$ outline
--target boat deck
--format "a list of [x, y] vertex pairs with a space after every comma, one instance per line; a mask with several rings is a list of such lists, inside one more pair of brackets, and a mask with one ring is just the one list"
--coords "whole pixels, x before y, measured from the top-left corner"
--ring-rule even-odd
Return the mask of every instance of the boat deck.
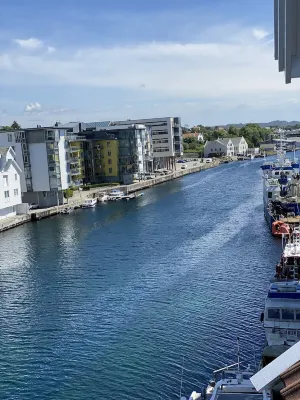
[[288, 224], [300, 224], [300, 216], [297, 216], [293, 217], [289, 217], [281, 218], [281, 222], [282, 221]]

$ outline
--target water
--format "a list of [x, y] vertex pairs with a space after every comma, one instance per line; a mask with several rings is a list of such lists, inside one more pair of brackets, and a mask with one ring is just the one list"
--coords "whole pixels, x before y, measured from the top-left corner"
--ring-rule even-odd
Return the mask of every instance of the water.
[[253, 362], [253, 352], [258, 357], [264, 342], [264, 335], [259, 319], [263, 306], [269, 279], [280, 253], [280, 243], [271, 237], [264, 222], [262, 204], [262, 184], [259, 170], [260, 160], [227, 165], [185, 177], [145, 191], [145, 196], [135, 201], [113, 203], [26, 225], [1, 234], [0, 249], [0, 380], [0, 399], [82, 400], [87, 399], [175, 399], [179, 397], [181, 369], [184, 357], [183, 394], [188, 394], [206, 382], [213, 370], [236, 360], [236, 336], [240, 337], [243, 359]]

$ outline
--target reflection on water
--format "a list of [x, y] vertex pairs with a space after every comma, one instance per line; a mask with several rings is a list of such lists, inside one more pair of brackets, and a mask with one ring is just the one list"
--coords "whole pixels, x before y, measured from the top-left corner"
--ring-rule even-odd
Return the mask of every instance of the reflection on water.
[[187, 394], [208, 379], [212, 370], [232, 361], [235, 356], [235, 337], [240, 335], [245, 358], [252, 356], [253, 345], [258, 353], [263, 343], [263, 334], [259, 319], [270, 274], [280, 252], [280, 244], [269, 235], [262, 216], [261, 179], [257, 171], [260, 163], [255, 161], [229, 165], [169, 182], [145, 191], [145, 196], [133, 201], [102, 204], [94, 209], [81, 210], [17, 228], [1, 235], [0, 250], [1, 263], [0, 268], [0, 344], [2, 349], [0, 399], [86, 399], [112, 398], [116, 392], [126, 399], [139, 398], [144, 399], [177, 398], [179, 394], [182, 355], [186, 361], [183, 392]]

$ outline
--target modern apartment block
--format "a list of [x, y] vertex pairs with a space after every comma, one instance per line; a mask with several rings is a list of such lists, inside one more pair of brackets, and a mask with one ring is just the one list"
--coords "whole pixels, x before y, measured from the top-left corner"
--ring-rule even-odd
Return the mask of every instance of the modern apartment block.
[[147, 171], [152, 171], [153, 167], [152, 148], [150, 130], [145, 125], [132, 124], [128, 125], [115, 125], [105, 126], [101, 129], [97, 129], [89, 128], [80, 134], [85, 137], [86, 141], [90, 143], [89, 146], [92, 151], [90, 155], [93, 161], [94, 177], [91, 177], [91, 181], [113, 182], [114, 181], [125, 184], [129, 184], [133, 182], [134, 178], [142, 177]]
[[153, 149], [153, 161], [154, 169], [162, 168], [175, 169], [175, 156], [181, 156], [183, 151], [182, 138], [181, 119], [178, 117], [165, 117], [163, 118], [141, 119], [137, 120], [115, 121], [114, 124], [126, 125], [137, 124], [142, 124], [151, 129], [151, 133]]
[[19, 209], [22, 207], [20, 175], [21, 175], [21, 170], [17, 163], [15, 159], [16, 155], [12, 148], [13, 147], [0, 147], [0, 220], [4, 218], [13, 216], [22, 211]]
[[275, 51], [274, 54], [275, 60], [278, 60], [278, 64], [279, 72], [285, 71], [285, 83], [291, 83], [291, 79], [300, 77], [300, 4], [300, 0], [274, 0], [274, 47]]
[[[76, 158], [82, 156], [80, 138], [76, 140], [76, 136], [73, 136], [70, 141], [66, 137], [65, 129], [37, 127], [18, 131], [0, 131], [0, 146], [12, 146], [16, 154], [16, 161], [22, 170], [21, 181], [22, 199], [24, 203], [35, 203], [42, 207], [48, 207], [63, 203], [63, 190], [69, 187], [72, 183], [76, 183], [82, 182], [81, 178], [82, 170], [78, 168]], [[80, 167], [82, 162], [80, 159]]]

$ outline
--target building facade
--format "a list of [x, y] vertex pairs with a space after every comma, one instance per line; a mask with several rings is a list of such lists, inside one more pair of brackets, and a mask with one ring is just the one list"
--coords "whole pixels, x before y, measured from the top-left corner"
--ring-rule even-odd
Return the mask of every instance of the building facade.
[[232, 142], [230, 139], [224, 140], [226, 139], [216, 139], [218, 140], [208, 141], [206, 142], [204, 148], [204, 157], [219, 156], [233, 156], [234, 154], [234, 147]]
[[0, 220], [9, 217], [13, 216], [19, 213], [22, 205], [21, 192], [21, 184], [20, 180], [21, 170], [17, 163], [15, 159], [16, 155], [12, 148], [13, 147], [0, 147]]
[[300, 12], [299, 14], [300, 6], [300, 0], [274, 0], [274, 56], [278, 63], [279, 72], [285, 72], [285, 83], [291, 83], [291, 79], [300, 77]]
[[0, 146], [12, 146], [16, 154], [16, 161], [22, 171], [21, 176], [21, 181], [22, 199], [23, 203], [35, 203], [42, 207], [48, 207], [63, 203], [63, 190], [68, 188], [71, 179], [70, 172], [70, 165], [68, 162], [67, 143], [65, 139], [65, 131], [55, 128], [46, 128], [39, 127], [35, 128], [9, 132], [5, 131], [0, 131]]
[[151, 134], [153, 150], [153, 161], [154, 169], [164, 168], [171, 169], [175, 169], [175, 157], [183, 154], [181, 119], [178, 117], [166, 117], [162, 118], [144, 119], [121, 121], [117, 121], [113, 124], [127, 125], [136, 124], [141, 124], [151, 128]]
[[232, 143], [234, 147], [234, 155], [246, 155], [248, 151], [248, 145], [246, 141], [243, 136], [241, 137], [230, 138]]

